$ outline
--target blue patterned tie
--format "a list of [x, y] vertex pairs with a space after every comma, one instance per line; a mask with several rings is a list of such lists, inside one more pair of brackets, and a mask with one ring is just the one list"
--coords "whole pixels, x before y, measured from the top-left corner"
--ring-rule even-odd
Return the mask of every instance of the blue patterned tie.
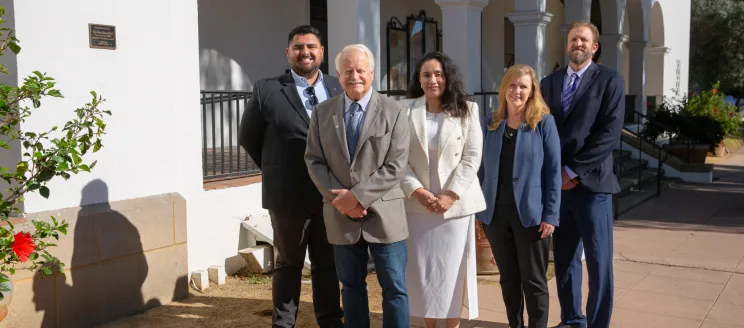
[[570, 106], [577, 87], [578, 75], [579, 74], [573, 73], [570, 77], [569, 83], [566, 90], [564, 90], [562, 98], [562, 107], [564, 116]]
[[354, 101], [350, 106], [348, 113], [348, 116], [346, 120], [346, 127], [345, 125], [348, 149], [350, 158], [353, 161], [356, 148], [359, 136], [359, 123], [362, 115], [362, 109], [360, 104]]

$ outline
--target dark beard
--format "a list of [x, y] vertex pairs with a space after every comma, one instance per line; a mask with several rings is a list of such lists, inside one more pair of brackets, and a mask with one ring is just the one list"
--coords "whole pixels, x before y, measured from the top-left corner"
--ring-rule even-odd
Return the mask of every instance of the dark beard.
[[587, 51], [578, 53], [574, 51], [572, 51], [569, 55], [569, 57], [570, 61], [578, 65], [582, 65], [583, 64], [588, 60], [590, 60], [593, 56], [592, 52]]
[[309, 77], [316, 75], [318, 70], [319, 70], [320, 65], [318, 64], [314, 64], [307, 68], [302, 67], [298, 65], [292, 67], [292, 70], [299, 75], [306, 78]]

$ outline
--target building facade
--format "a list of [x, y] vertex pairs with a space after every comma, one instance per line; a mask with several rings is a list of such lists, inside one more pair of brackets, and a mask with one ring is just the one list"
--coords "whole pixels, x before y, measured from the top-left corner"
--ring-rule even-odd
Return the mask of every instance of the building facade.
[[[48, 100], [21, 127], [27, 131], [42, 131], [73, 118], [73, 110], [86, 102], [92, 89], [107, 99], [104, 107], [111, 110], [103, 149], [91, 158], [99, 161], [93, 172], [51, 182], [49, 200], [36, 194], [28, 195], [22, 207], [27, 218], [47, 219], [51, 214], [71, 222], [70, 232], [54, 252], [67, 264], [67, 277], [41, 280], [31, 275], [14, 276], [16, 291], [8, 318], [1, 325], [31, 327], [85, 324], [77, 321], [91, 312], [103, 313], [86, 323], [108, 320], [172, 301], [186, 294], [189, 273], [213, 265], [223, 265], [229, 273], [246, 264], [238, 252], [243, 246], [241, 225], [248, 216], [262, 217], [260, 176], [245, 177], [256, 169], [237, 146], [237, 123], [254, 81], [284, 73], [288, 68], [285, 52], [289, 30], [300, 24], [314, 24], [326, 35], [326, 72], [334, 74], [332, 60], [344, 45], [364, 42], [376, 55], [375, 86], [380, 90], [403, 90], [416, 58], [427, 51], [439, 49], [454, 58], [463, 71], [469, 93], [495, 92], [506, 67], [514, 63], [530, 64], [542, 77], [565, 64], [565, 29], [573, 20], [591, 20], [601, 28], [599, 63], [624, 72], [631, 108], [644, 112], [647, 101], [657, 102], [674, 91], [686, 92], [688, 83], [690, 0], [209, 0], [129, 0], [22, 1], [0, 0], [6, 10], [5, 23], [16, 29], [23, 51], [17, 56], [0, 57], [13, 76], [0, 78], [4, 84], [17, 85], [35, 69], [55, 78], [65, 98]], [[90, 48], [88, 30], [90, 24], [115, 25], [117, 46], [112, 50]], [[122, 305], [110, 304], [103, 295], [126, 294], [126, 290], [139, 290]], [[22, 153], [17, 146], [0, 162], [6, 167], [18, 162]], [[486, 111], [494, 105], [495, 96], [486, 94], [479, 100]], [[123, 282], [126, 288], [102, 288]]]

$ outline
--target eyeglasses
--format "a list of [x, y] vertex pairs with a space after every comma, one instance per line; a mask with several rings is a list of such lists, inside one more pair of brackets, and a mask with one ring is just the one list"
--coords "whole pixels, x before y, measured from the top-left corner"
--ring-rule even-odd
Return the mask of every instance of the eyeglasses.
[[305, 89], [306, 94], [307, 93], [309, 100], [310, 105], [313, 106], [317, 105], [319, 103], [318, 99], [315, 94], [314, 89], [312, 86]]

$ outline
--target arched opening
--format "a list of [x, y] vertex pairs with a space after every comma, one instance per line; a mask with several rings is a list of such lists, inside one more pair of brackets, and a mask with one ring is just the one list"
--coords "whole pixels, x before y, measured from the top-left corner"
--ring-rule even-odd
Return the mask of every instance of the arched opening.
[[662, 10], [660, 2], [656, 1], [652, 7], [650, 19], [649, 32], [649, 43], [651, 47], [664, 46], [665, 41], [664, 28], [664, 22]]
[[[596, 26], [600, 34], [602, 34], [602, 22], [600, 2], [599, 0], [592, 0], [591, 6], [590, 17], [590, 22]], [[594, 55], [592, 59], [595, 62], [599, 62], [601, 55], [602, 49], [601, 44], [598, 50]]]
[[[648, 8], [643, 6], [644, 0], [627, 0], [625, 11], [627, 12], [628, 28], [626, 33], [630, 36], [627, 45], [629, 60], [629, 73], [625, 77], [628, 83], [626, 102], [626, 114], [628, 111], [628, 107], [638, 112], [646, 113], [649, 103], [655, 103], [655, 99], [649, 100], [647, 89], [648, 45]], [[626, 119], [630, 119], [629, 115], [626, 115]]]
[[656, 1], [652, 7], [651, 12], [648, 30], [648, 36], [649, 52], [647, 68], [647, 92], [651, 105], [655, 105], [661, 101], [665, 90], [669, 88], [664, 82], [664, 76], [665, 56], [669, 49], [665, 47], [664, 23], [662, 10], [660, 2]]

